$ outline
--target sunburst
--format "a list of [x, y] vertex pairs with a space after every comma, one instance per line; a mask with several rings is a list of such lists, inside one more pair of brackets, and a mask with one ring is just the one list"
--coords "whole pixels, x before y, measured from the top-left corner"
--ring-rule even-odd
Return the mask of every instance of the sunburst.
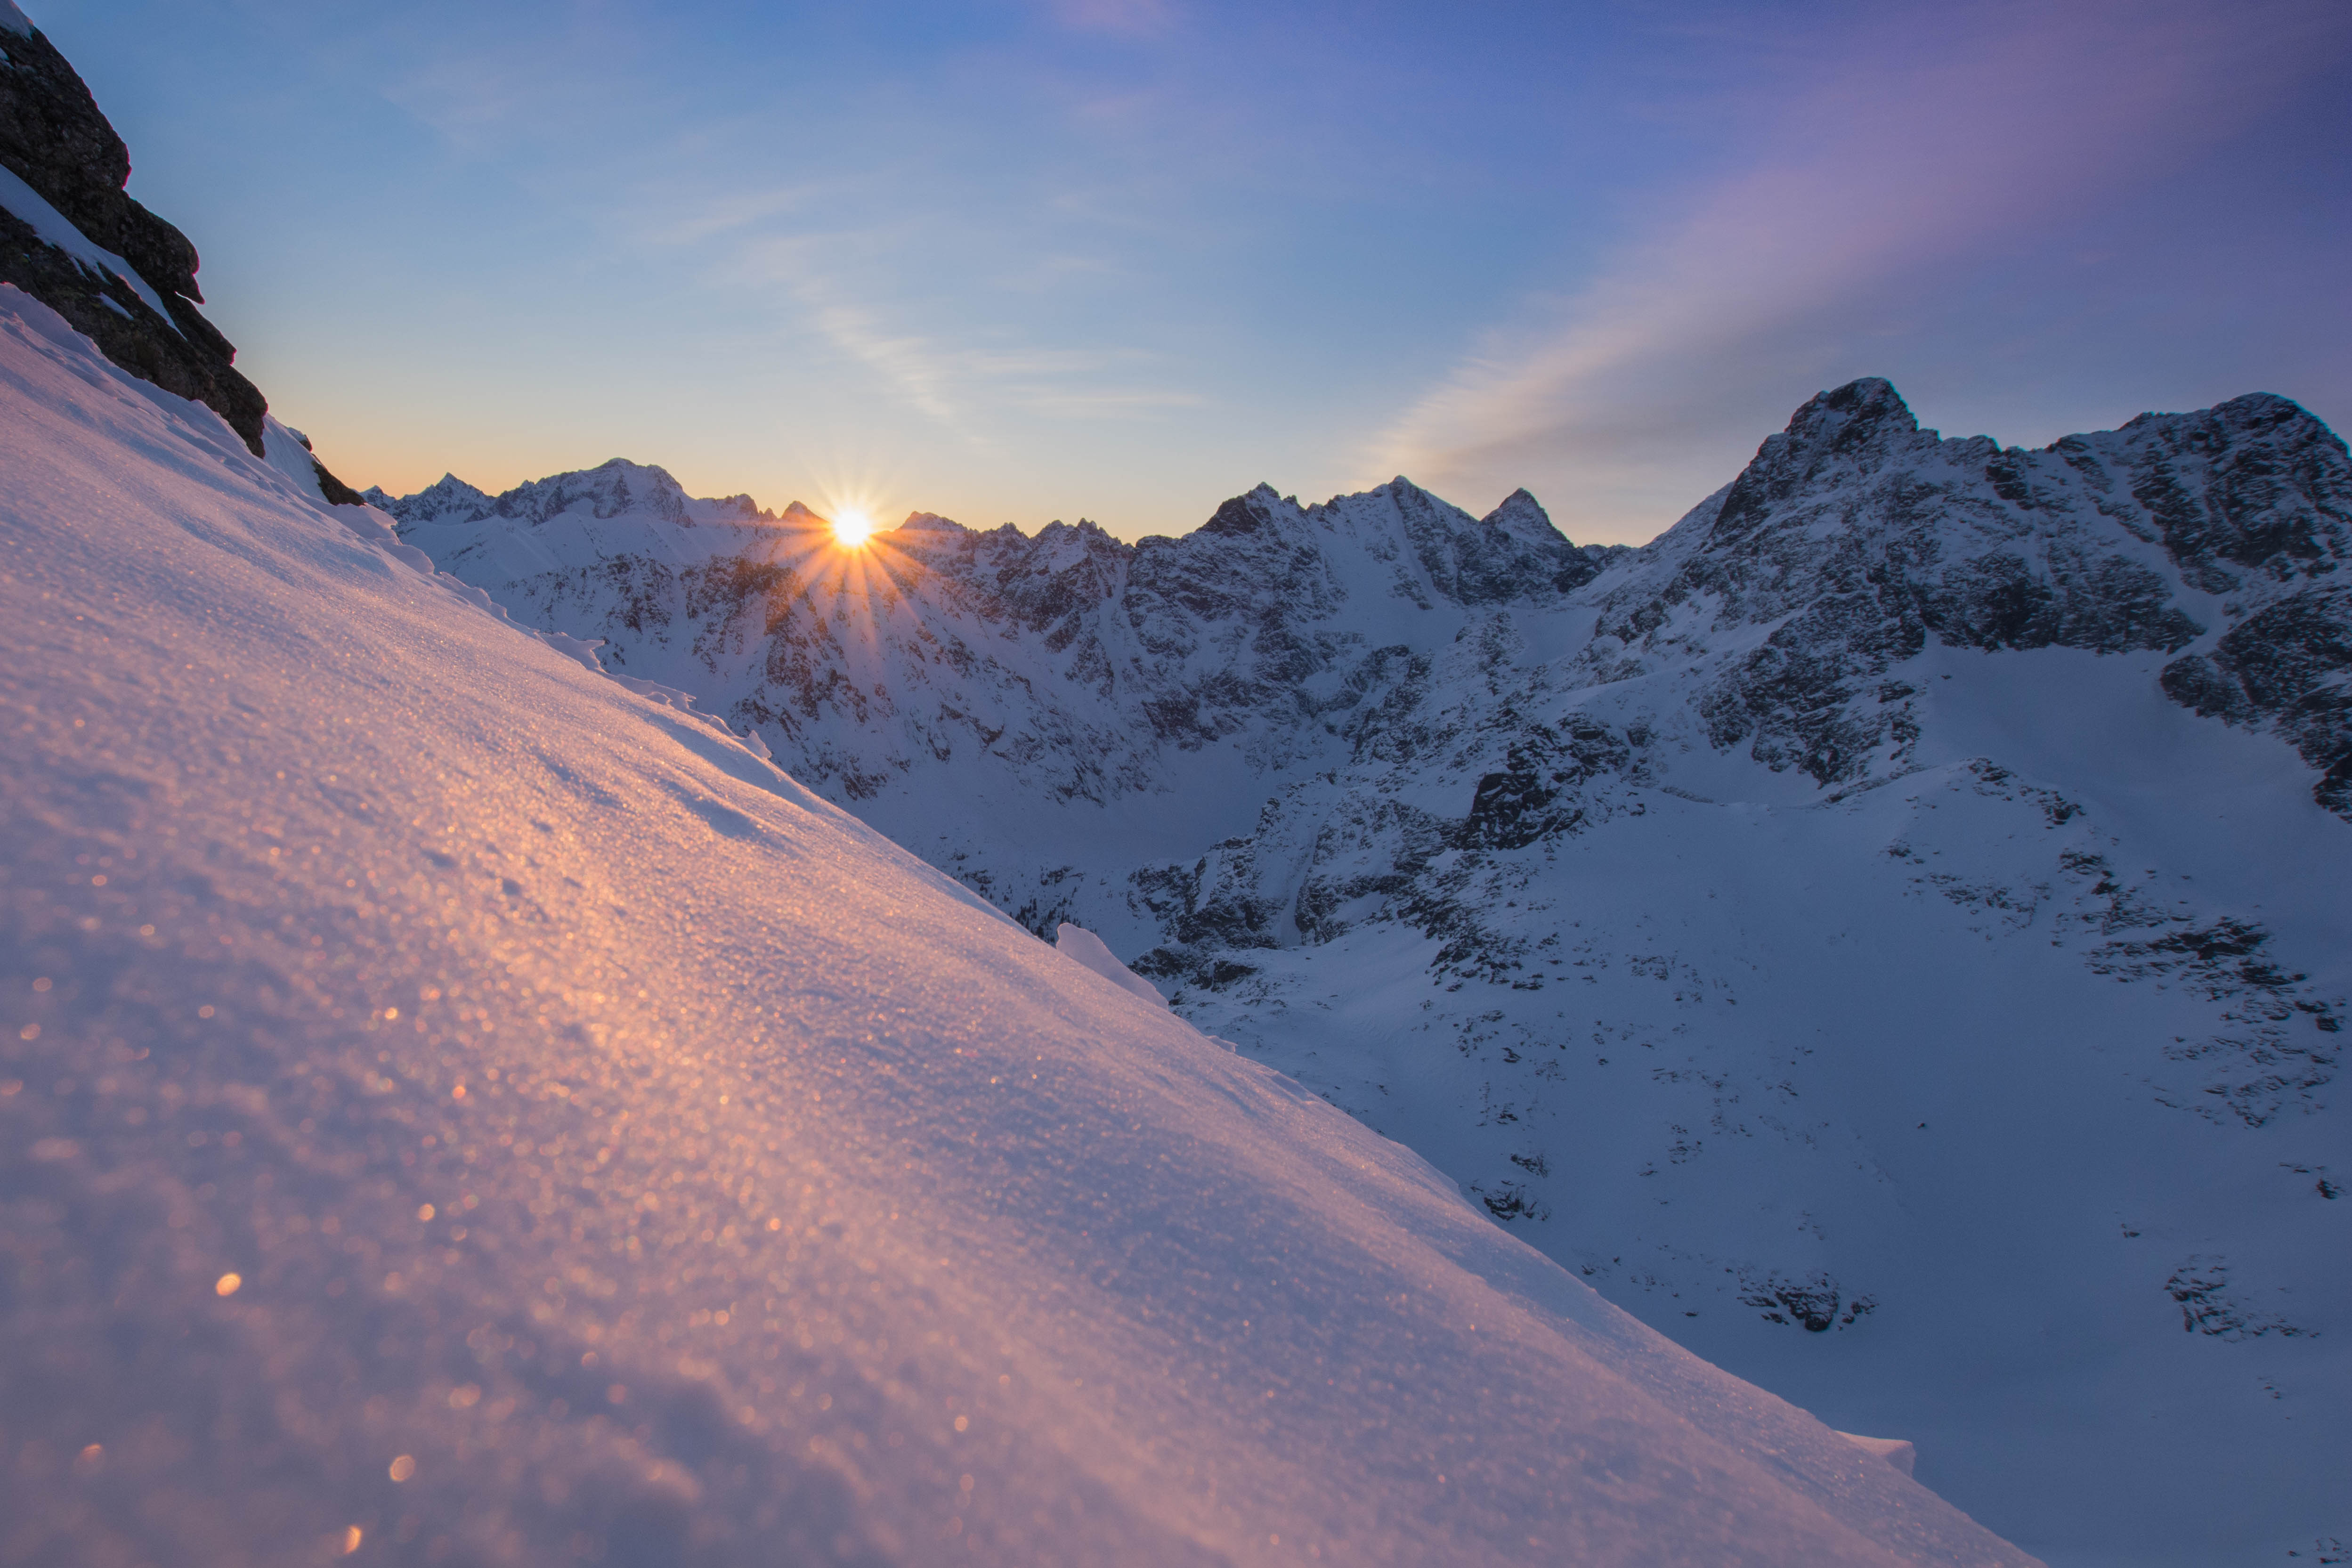
[[844, 507], [836, 510], [831, 521], [835, 541], [845, 548], [862, 549], [875, 534], [877, 525], [871, 516], [863, 509], [856, 507]]

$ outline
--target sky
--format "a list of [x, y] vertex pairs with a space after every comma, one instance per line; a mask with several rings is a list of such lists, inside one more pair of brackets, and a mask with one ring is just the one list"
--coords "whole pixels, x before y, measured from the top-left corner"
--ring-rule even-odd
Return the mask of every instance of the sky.
[[1890, 377], [1927, 426], [2024, 445], [2263, 389], [2352, 429], [2351, 8], [2339, 0], [1439, 4], [1038, 0], [986, 5], [604, 0], [29, 0], [24, 8], [78, 67], [133, 153], [132, 193], [197, 243], [209, 315], [240, 347], [239, 363], [344, 480], [406, 494], [451, 471], [488, 490], [620, 456], [668, 468], [691, 492], [1024, 527], [1087, 516], [1125, 538], [1186, 531], [1260, 480], [1312, 501], [1403, 475], [1478, 514], [1525, 485], [1577, 542], [1643, 542], [1726, 481], [1812, 393], [1868, 374]]

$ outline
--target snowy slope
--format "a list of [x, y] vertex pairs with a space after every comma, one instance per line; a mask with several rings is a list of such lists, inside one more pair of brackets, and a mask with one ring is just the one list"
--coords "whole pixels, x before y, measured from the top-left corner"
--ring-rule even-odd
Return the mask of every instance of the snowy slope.
[[418, 1563], [1181, 1562], [2025, 1563], [1883, 1458], [1670, 1345], [1493, 1225], [1416, 1158], [1043, 943], [690, 714], [642, 698], [518, 630], [352, 509], [325, 508], [205, 410], [125, 377], [43, 307], [0, 289], [8, 747], [0, 752], [0, 1555], [10, 1561], [310, 1563], [341, 1552]]
[[1917, 1439], [1919, 1475], [2053, 1562], [2258, 1563], [2351, 1533], [2346, 1302], [2352, 1300], [2352, 1149], [2332, 1104], [2347, 1013], [2352, 757], [2352, 461], [2333, 434], [2285, 400], [2260, 395], [2025, 451], [1923, 431], [1883, 381], [1813, 398], [1738, 479], [1643, 552], [1579, 550], [1522, 493], [1477, 520], [1403, 482], [1306, 508], [1261, 486], [1187, 537], [1125, 546], [1088, 524], [975, 532], [924, 514], [853, 554], [797, 508], [771, 520], [739, 503], [622, 502], [674, 483], [623, 463], [490, 498], [457, 482], [388, 504], [407, 537], [534, 625], [605, 640], [608, 664], [683, 688], [763, 736], [795, 775], [1048, 936], [1065, 921], [1097, 933], [1194, 1020], [1433, 1161], [1505, 1224], [1656, 1328], [1849, 1428]]

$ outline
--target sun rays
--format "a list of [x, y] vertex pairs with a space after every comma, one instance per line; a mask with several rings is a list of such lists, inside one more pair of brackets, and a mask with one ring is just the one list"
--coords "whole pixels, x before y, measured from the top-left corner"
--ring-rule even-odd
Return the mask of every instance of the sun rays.
[[815, 629], [845, 647], [873, 645], [878, 620], [888, 618], [900, 606], [907, 585], [925, 572], [920, 538], [910, 538], [914, 550], [902, 549], [900, 530], [878, 520], [882, 509], [861, 495], [853, 500], [836, 492], [826, 497], [821, 509], [794, 503], [784, 510], [764, 554], [782, 574], [766, 585], [769, 595], [804, 601], [816, 616]]
[[845, 506], [835, 510], [831, 523], [835, 541], [845, 548], [855, 550], [865, 547], [877, 531], [877, 523], [862, 507]]

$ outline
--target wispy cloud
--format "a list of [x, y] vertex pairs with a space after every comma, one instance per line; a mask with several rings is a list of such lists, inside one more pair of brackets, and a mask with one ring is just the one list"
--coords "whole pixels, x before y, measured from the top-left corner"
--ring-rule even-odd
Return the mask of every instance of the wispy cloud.
[[1010, 406], [1049, 418], [1070, 420], [1132, 419], [1178, 408], [1200, 407], [1206, 399], [1187, 391], [1104, 383], [1102, 374], [1139, 355], [1111, 352], [958, 346], [916, 333], [891, 331], [873, 310], [827, 299], [833, 289], [825, 284], [803, 281], [795, 290], [809, 309], [812, 321], [835, 348], [881, 378], [907, 403], [976, 448], [992, 447], [979, 411]]
[[1496, 329], [1372, 443], [1367, 475], [1402, 472], [1475, 497], [1538, 476], [1577, 537], [1643, 537], [1729, 474], [1762, 424], [1815, 389], [1806, 379], [1865, 373], [1870, 332], [1899, 331], [1916, 280], [1945, 259], [1997, 246], [2244, 124], [2272, 92], [2341, 59], [2352, 37], [2352, 11], [2294, 0], [2004, 5], [1967, 11], [1916, 9], [1857, 37], [1842, 56], [1776, 82], [1784, 99], [1755, 116], [1746, 166], [1695, 195], [1589, 284], [1563, 299], [1530, 301], [1517, 324]]
[[918, 334], [890, 331], [869, 311], [854, 305], [824, 302], [822, 289], [804, 284], [801, 291], [810, 308], [814, 324], [841, 351], [880, 376], [912, 406], [955, 434], [977, 444], [979, 438], [969, 426], [963, 410], [951, 396], [952, 370], [934, 344]]
[[921, 301], [904, 298], [906, 285], [890, 258], [939, 242], [919, 223], [898, 223], [870, 230], [747, 237], [737, 246], [725, 269], [751, 289], [782, 292], [794, 314], [843, 358], [866, 370], [895, 398], [981, 453], [995, 448], [992, 416], [1010, 408], [1055, 420], [1131, 419], [1171, 409], [1200, 406], [1205, 400], [1192, 391], [1148, 384], [1159, 356], [1111, 341], [1074, 348], [1037, 343], [1019, 327], [960, 318], [928, 331], [906, 324], [927, 315]]
[[[674, 205], [674, 216], [646, 226], [645, 233], [655, 243], [667, 246], [693, 245], [782, 217], [795, 216], [813, 207], [830, 192], [827, 184], [816, 181], [708, 195], [698, 200]], [[657, 212], [660, 208], [657, 193], [644, 192], [639, 198]]]

